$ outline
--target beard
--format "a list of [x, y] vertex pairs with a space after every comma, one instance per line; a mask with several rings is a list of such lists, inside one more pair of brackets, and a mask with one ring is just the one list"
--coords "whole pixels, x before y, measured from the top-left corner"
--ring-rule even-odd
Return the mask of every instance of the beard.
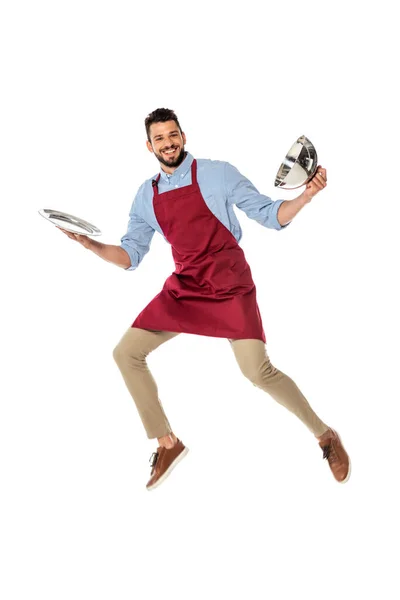
[[168, 160], [164, 159], [162, 155], [155, 152], [155, 155], [159, 162], [168, 167], [178, 167], [183, 161], [186, 155], [186, 153], [184, 149], [184, 147], [183, 146], [180, 152], [175, 160]]

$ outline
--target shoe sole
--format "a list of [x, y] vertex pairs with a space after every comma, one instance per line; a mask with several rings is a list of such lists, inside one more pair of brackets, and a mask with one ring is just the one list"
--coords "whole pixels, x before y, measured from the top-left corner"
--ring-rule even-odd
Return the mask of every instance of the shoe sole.
[[[343, 481], [339, 481], [339, 483], [343, 484], [347, 482], [349, 480], [351, 473], [351, 465], [350, 456], [349, 459], [349, 467], [348, 472], [346, 477]], [[348, 454], [338, 433], [336, 432], [341, 444], [343, 447], [347, 455], [349, 455]]]
[[169, 476], [172, 471], [181, 461], [187, 454], [189, 450], [186, 446], [185, 448], [177, 457], [171, 464], [162, 476], [151, 486], [146, 486], [146, 490], [150, 491], [156, 488], [163, 483], [168, 476]]
[[339, 481], [339, 483], [343, 484], [347, 482], [349, 480], [351, 473], [351, 462], [349, 457], [349, 466], [348, 473], [346, 477], [343, 481]]

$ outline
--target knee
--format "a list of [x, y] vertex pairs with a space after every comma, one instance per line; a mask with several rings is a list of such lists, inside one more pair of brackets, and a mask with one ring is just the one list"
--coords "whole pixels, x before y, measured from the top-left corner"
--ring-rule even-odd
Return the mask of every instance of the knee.
[[117, 344], [114, 349], [113, 352], [113, 358], [116, 363], [119, 364], [123, 361], [126, 356], [126, 352], [125, 352], [123, 347], [122, 344]]
[[242, 372], [247, 379], [249, 379], [252, 384], [257, 387], [264, 387], [270, 383], [274, 383], [279, 372], [271, 363], [267, 357], [262, 363], [258, 364], [249, 364], [241, 368]]
[[127, 364], [133, 364], [142, 363], [146, 358], [147, 354], [139, 344], [131, 344], [132, 340], [122, 339], [115, 347], [113, 351], [113, 356], [114, 360], [119, 366]]

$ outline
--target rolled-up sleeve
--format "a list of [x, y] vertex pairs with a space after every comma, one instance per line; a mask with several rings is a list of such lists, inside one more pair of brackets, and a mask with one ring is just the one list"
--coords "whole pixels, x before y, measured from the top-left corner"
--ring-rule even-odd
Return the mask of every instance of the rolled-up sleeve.
[[280, 230], [287, 227], [290, 223], [282, 226], [277, 219], [277, 213], [280, 206], [284, 201], [282, 199], [274, 201], [269, 197], [259, 193], [255, 186], [232, 165], [226, 162], [225, 167], [224, 176], [225, 192], [229, 204], [233, 204], [245, 212], [247, 216], [265, 227]]
[[136, 205], [136, 201], [134, 201], [129, 215], [129, 219], [127, 233], [122, 237], [120, 246], [128, 253], [132, 264], [124, 270], [135, 270], [149, 250], [151, 242], [155, 231], [137, 212]]

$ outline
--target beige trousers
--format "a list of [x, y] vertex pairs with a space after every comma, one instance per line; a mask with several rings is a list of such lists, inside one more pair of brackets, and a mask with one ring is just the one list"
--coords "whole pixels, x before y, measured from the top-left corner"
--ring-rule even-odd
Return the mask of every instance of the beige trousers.
[[[129, 391], [134, 400], [145, 429], [149, 438], [159, 438], [173, 432], [166, 416], [159, 398], [157, 385], [147, 365], [146, 358], [150, 353], [162, 344], [180, 334], [175, 332], [153, 331], [130, 327], [123, 336], [113, 352], [114, 358], [120, 370]], [[229, 340], [242, 374], [255, 386], [263, 390], [297, 416], [308, 428], [314, 435], [319, 436], [329, 427], [322, 422], [312, 409], [308, 402], [293, 380], [272, 365], [266, 353], [266, 346], [261, 340], [253, 339]]]

